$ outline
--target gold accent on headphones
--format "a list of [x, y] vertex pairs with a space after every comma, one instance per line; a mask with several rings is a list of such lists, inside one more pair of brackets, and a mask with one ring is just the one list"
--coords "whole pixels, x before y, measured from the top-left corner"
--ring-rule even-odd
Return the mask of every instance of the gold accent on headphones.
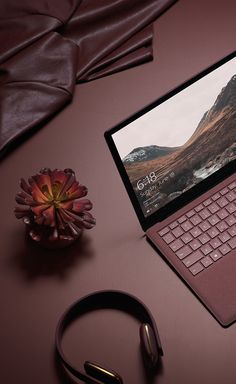
[[109, 370], [93, 362], [86, 361], [84, 365], [85, 369], [87, 373], [88, 374], [105, 383], [107, 382], [117, 384], [121, 384], [123, 383], [122, 379], [116, 372], [112, 371]]

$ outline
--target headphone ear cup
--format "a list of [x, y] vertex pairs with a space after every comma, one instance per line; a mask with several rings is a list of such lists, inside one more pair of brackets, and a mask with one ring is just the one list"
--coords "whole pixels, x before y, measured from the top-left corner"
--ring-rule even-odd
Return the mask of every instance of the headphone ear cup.
[[159, 359], [158, 348], [154, 332], [152, 328], [149, 324], [141, 324], [140, 329], [140, 339], [142, 352], [144, 359], [146, 365], [147, 365], [149, 369], [153, 369], [156, 368]]
[[84, 365], [85, 370], [88, 375], [96, 379], [105, 384], [123, 384], [122, 378], [119, 374], [112, 370], [105, 368], [97, 363], [86, 361]]

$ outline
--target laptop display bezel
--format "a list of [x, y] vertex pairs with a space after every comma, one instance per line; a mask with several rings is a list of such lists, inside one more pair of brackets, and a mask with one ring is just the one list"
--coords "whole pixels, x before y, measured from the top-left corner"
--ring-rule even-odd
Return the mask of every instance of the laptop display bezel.
[[104, 133], [104, 136], [125, 187], [133, 206], [142, 228], [145, 231], [154, 224], [161, 221], [197, 197], [217, 184], [226, 177], [234, 172], [236, 168], [236, 160], [232, 161], [208, 177], [197, 184], [189, 190], [181, 194], [181, 195], [154, 212], [148, 216], [144, 216], [143, 212], [134, 191], [112, 136], [117, 132], [146, 113], [157, 107], [164, 102], [191, 85], [221, 66], [235, 57], [235, 51], [225, 57], [177, 87], [131, 116]]

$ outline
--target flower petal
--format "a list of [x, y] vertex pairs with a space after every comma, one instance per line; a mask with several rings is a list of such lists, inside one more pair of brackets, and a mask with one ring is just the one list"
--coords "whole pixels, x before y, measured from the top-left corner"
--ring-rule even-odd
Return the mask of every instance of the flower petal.
[[60, 213], [62, 212], [60, 210], [56, 210], [55, 214], [56, 216], [57, 225], [59, 229], [63, 229], [63, 230], [65, 229], [65, 225], [62, 218]]
[[50, 207], [50, 205], [46, 204], [42, 204], [34, 207], [31, 207], [31, 209], [36, 216], [40, 216], [44, 211]]
[[69, 176], [62, 171], [57, 169], [56, 169], [52, 171], [51, 178], [51, 182], [54, 189], [53, 194], [56, 199], [59, 198], [60, 195], [63, 188], [67, 181], [68, 177]]
[[31, 210], [27, 207], [15, 207], [14, 212], [14, 213], [16, 217], [17, 218], [19, 219], [30, 215], [31, 214]]
[[58, 212], [60, 212], [61, 220], [62, 218], [63, 222], [67, 224], [67, 223], [71, 221], [75, 221], [75, 219], [71, 214], [69, 211], [62, 209]]
[[15, 197], [15, 200], [18, 204], [23, 205], [27, 205], [27, 203], [26, 203], [24, 198], [22, 197], [17, 193]]
[[52, 194], [51, 177], [47, 174], [43, 174], [39, 173], [41, 174], [35, 174], [37, 175], [31, 177], [35, 180], [39, 188], [46, 197], [48, 198], [51, 196], [52, 198]]
[[81, 185], [78, 185], [78, 186], [72, 193], [68, 191], [68, 200], [71, 200], [79, 198], [86, 196], [88, 191], [86, 187]]
[[30, 177], [29, 180], [28, 180], [32, 188], [32, 192], [31, 193], [34, 200], [40, 203], [44, 203], [47, 202], [48, 199], [46, 197], [42, 192], [38, 186], [36, 182], [33, 177]]
[[73, 236], [76, 237], [78, 237], [81, 233], [81, 229], [73, 223], [71, 222], [69, 222], [68, 225], [71, 231]]
[[17, 193], [17, 196], [23, 198], [25, 202], [25, 204], [30, 205], [34, 205], [35, 202], [34, 201], [31, 195], [30, 195], [23, 191], [21, 191]]
[[46, 210], [44, 210], [42, 214], [45, 220], [45, 225], [47, 225], [51, 227], [55, 226], [56, 225], [55, 220], [55, 210], [53, 206], [49, 206]]
[[75, 212], [80, 213], [78, 212], [83, 212], [85, 210], [87, 211], [92, 209], [93, 205], [89, 199], [81, 199], [83, 200], [78, 200], [73, 202], [73, 206], [72, 210]]
[[25, 192], [30, 195], [31, 195], [31, 188], [22, 177], [20, 180], [20, 186], [24, 192]]
[[68, 223], [72, 221], [73, 222], [80, 228], [84, 227], [88, 229], [92, 228], [95, 224], [96, 222], [92, 215], [90, 213], [86, 212], [81, 214], [77, 214], [70, 211], [63, 211], [63, 217], [65, 216]]
[[60, 194], [59, 198], [60, 197], [65, 193], [71, 188], [73, 184], [76, 184], [75, 180], [75, 176], [74, 173], [70, 174], [68, 173], [67, 175], [67, 179], [63, 186], [63, 188], [61, 190]]
[[72, 209], [73, 207], [73, 202], [71, 201], [62, 201], [64, 202], [60, 202], [59, 205], [59, 210], [60, 208], [67, 209]]
[[83, 220], [84, 226], [88, 229], [92, 228], [96, 223], [96, 221], [94, 217], [88, 212], [86, 212], [83, 216]]

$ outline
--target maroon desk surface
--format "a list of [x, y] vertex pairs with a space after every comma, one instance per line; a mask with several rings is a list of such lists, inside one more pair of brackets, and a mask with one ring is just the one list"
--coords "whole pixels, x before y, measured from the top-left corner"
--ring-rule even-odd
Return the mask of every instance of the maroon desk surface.
[[[235, 49], [236, 26], [235, 21], [236, 4], [234, 0], [217, 1], [213, 0], [181, 0], [155, 23], [155, 60], [149, 64], [87, 84], [77, 86], [73, 102], [41, 130], [4, 159], [0, 164], [1, 186], [0, 286], [1, 298], [0, 332], [1, 348], [1, 360], [0, 381], [5, 384], [49, 384], [64, 383], [54, 364], [54, 332], [59, 317], [67, 306], [82, 295], [101, 289], [122, 289], [138, 296], [151, 310], [157, 322], [165, 353], [159, 373], [152, 381], [145, 377], [139, 349], [138, 322], [125, 314], [112, 311], [100, 311], [85, 316], [72, 326], [65, 336], [64, 346], [72, 361], [82, 367], [83, 360], [92, 359], [115, 369], [123, 376], [125, 383], [192, 384], [235, 383], [236, 325], [223, 329], [146, 241], [114, 165], [103, 137], [104, 131], [190, 77]], [[97, 226], [86, 234], [77, 245], [54, 254], [42, 250], [25, 242], [22, 224], [13, 217], [14, 198], [20, 176], [28, 177], [43, 166], [75, 169], [81, 182], [89, 187], [89, 197], [94, 203], [93, 213], [97, 220]]]

